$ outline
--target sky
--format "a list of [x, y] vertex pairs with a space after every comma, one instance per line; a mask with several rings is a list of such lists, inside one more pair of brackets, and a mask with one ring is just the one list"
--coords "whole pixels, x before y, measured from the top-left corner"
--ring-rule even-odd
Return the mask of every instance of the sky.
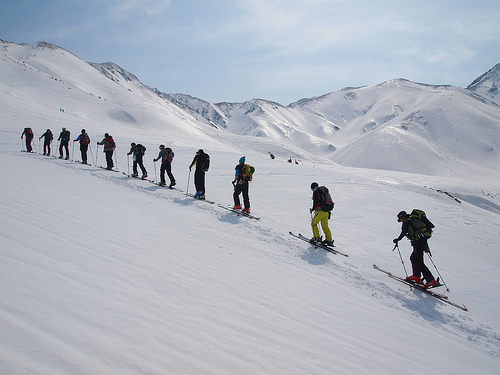
[[16, 43], [35, 43], [43, 41], [63, 47], [85, 61], [98, 63], [113, 62], [137, 76], [140, 81], [163, 92], [188, 94], [212, 102], [241, 102], [255, 98], [265, 99], [287, 105], [300, 99], [318, 96], [344, 88], [371, 85], [398, 78], [429, 84], [447, 84], [464, 87], [500, 62], [500, 2], [493, 0], [466, 1], [462, 0], [422, 1], [384, 0], [206, 0], [0, 0], [0, 39]]

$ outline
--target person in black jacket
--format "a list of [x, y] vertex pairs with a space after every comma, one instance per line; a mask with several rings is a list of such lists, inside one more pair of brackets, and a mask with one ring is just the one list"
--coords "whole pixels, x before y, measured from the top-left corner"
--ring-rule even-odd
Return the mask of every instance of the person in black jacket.
[[[398, 222], [402, 222], [401, 232], [398, 238], [394, 239], [393, 241], [396, 245], [403, 237], [407, 236], [410, 241], [413, 248], [413, 251], [410, 257], [410, 260], [412, 264], [412, 276], [408, 276], [408, 280], [418, 283], [422, 282], [421, 275], [425, 278], [426, 282], [424, 286], [426, 288], [437, 286], [437, 283], [428, 267], [424, 263], [424, 252], [428, 252], [429, 250], [427, 238], [423, 237], [419, 237], [409, 214], [404, 211], [402, 211], [397, 214]], [[433, 226], [433, 224], [429, 222]]]
[[146, 179], [147, 177], [147, 171], [143, 163], [143, 157], [145, 153], [146, 149], [146, 147], [141, 144], [137, 144], [133, 142], [132, 141], [130, 151], [126, 154], [129, 155], [133, 154], [133, 172], [132, 176], [134, 177], [138, 177], [138, 170], [137, 168], [138, 164], [141, 169], [142, 173], [142, 179]]
[[[309, 212], [314, 214], [313, 218], [312, 216], [311, 224], [313, 236], [310, 240], [311, 243], [320, 243], [326, 246], [333, 246], [333, 240], [331, 231], [328, 224], [328, 220], [330, 219], [330, 212], [325, 210], [323, 207], [323, 204], [321, 196], [321, 189], [325, 187], [320, 187], [317, 182], [313, 182], [310, 187], [313, 193], [312, 197], [313, 205]], [[321, 222], [322, 229], [325, 235], [325, 240], [321, 241], [318, 225]]]
[[70, 140], [70, 133], [67, 129], [63, 127], [59, 137], [57, 141], [60, 141], [59, 152], [60, 156], [59, 157], [61, 160], [63, 157], [63, 147], [65, 148], [66, 154], [66, 160], [70, 159], [69, 158], [69, 149], [68, 145]]
[[30, 127], [26, 127], [28, 128], [25, 128], [21, 136], [21, 139], [23, 139], [23, 135], [25, 137], [26, 149], [27, 152], [32, 152], [32, 148], [31, 144], [33, 137], [34, 139], [34, 134], [31, 128]]
[[195, 164], [196, 166], [194, 176], [194, 180], [196, 191], [195, 198], [201, 199], [205, 199], [205, 172], [207, 172], [209, 168], [209, 164], [210, 160], [209, 155], [205, 153], [202, 149], [199, 149], [193, 159], [192, 163], [189, 167], [190, 171]]
[[51, 150], [51, 143], [53, 139], [53, 134], [50, 129], [47, 129], [45, 133], [41, 136], [40, 135], [39, 139], [44, 138], [44, 151], [43, 155], [45, 155], [50, 156]]

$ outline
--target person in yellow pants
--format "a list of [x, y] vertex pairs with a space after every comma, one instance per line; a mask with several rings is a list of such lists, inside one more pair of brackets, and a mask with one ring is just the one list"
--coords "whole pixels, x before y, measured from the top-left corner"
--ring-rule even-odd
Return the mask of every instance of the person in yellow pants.
[[[311, 189], [313, 192], [312, 201], [313, 199], [313, 206], [309, 211], [314, 214], [311, 223], [313, 235], [310, 241], [312, 243], [320, 243], [327, 246], [333, 246], [333, 240], [331, 232], [328, 225], [328, 221], [330, 217], [330, 212], [333, 207], [333, 203], [326, 187], [319, 187], [317, 183], [313, 182], [311, 185]], [[318, 225], [320, 223], [325, 236], [325, 240], [321, 241]], [[325, 200], [325, 189], [328, 198]]]

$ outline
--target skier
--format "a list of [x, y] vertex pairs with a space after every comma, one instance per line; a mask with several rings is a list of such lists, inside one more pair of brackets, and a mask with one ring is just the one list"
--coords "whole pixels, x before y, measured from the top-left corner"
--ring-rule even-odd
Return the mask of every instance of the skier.
[[[328, 221], [331, 216], [331, 209], [333, 209], [333, 203], [329, 197], [330, 202], [326, 202], [323, 195], [323, 189], [326, 189], [329, 198], [328, 188], [324, 187], [319, 187], [318, 183], [313, 182], [310, 187], [313, 192], [312, 201], [313, 199], [313, 205], [310, 211], [311, 215], [314, 212], [311, 223], [313, 236], [310, 240], [311, 243], [320, 243], [326, 246], [333, 246], [333, 242], [331, 231], [328, 225]], [[325, 240], [321, 241], [318, 225], [320, 222], [325, 236]]]
[[[428, 252], [429, 250], [427, 239], [416, 232], [414, 224], [409, 214], [404, 211], [402, 211], [397, 214], [398, 222], [402, 222], [401, 232], [398, 238], [394, 239], [393, 241], [396, 245], [406, 235], [410, 241], [413, 248], [413, 252], [410, 256], [410, 260], [412, 264], [412, 276], [408, 276], [408, 280], [418, 283], [422, 282], [421, 275], [425, 278], [426, 282], [423, 287], [427, 288], [437, 286], [437, 283], [428, 267], [424, 263], [424, 252]], [[433, 227], [432, 223], [429, 224]]]
[[196, 153], [190, 166], [189, 167], [190, 172], [192, 168], [196, 163], [196, 166], [194, 176], [194, 180], [196, 191], [195, 198], [201, 199], [205, 199], [205, 172], [207, 172], [209, 168], [210, 156], [201, 149]]
[[166, 186], [165, 176], [165, 172], [166, 172], [170, 180], [169, 188], [173, 188], [176, 184], [175, 178], [171, 172], [171, 163], [174, 157], [174, 153], [171, 148], [167, 148], [163, 145], [159, 146], [160, 151], [157, 158], [152, 160], [155, 162], [161, 159], [162, 161], [160, 172], [160, 176], [161, 180], [159, 184], [161, 186]]
[[146, 179], [148, 175], [147, 176], [147, 171], [143, 163], [143, 157], [145, 153], [146, 149], [146, 147], [141, 144], [137, 144], [133, 142], [132, 141], [130, 150], [127, 154], [127, 155], [131, 155], [132, 153], [133, 163], [133, 172], [132, 176], [134, 177], [138, 177], [138, 174], [137, 166], [138, 164], [141, 169], [142, 173], [142, 179]]
[[70, 159], [69, 158], [69, 148], [68, 146], [70, 138], [70, 133], [64, 126], [57, 141], [60, 141], [59, 152], [60, 156], [59, 157], [61, 160], [63, 157], [63, 147], [65, 148], [66, 152], [66, 160]]
[[247, 174], [245, 170], [246, 164], [245, 165], [246, 158], [244, 156], [239, 159], [239, 164], [235, 168], [235, 177], [232, 183], [234, 187], [234, 191], [233, 195], [234, 205], [233, 209], [237, 210], [241, 209], [241, 205], [239, 195], [242, 194], [244, 203], [244, 209], [241, 211], [245, 213], [250, 213], [249, 188], [249, 181], [252, 179]]
[[80, 143], [80, 149], [82, 158], [82, 162], [83, 164], [87, 164], [87, 153], [90, 142], [90, 138], [87, 133], [85, 129], [82, 129], [80, 135], [72, 142], [76, 142], [79, 141]]
[[21, 138], [22, 140], [24, 135], [25, 136], [26, 150], [28, 152], [32, 152], [33, 149], [32, 148], [31, 143], [34, 136], [32, 129], [30, 127], [26, 127], [28, 128], [25, 128], [21, 136]]
[[114, 140], [113, 140], [112, 136], [107, 133], [106, 132], [103, 139], [101, 142], [97, 142], [97, 145], [104, 145], [104, 152], [106, 155], [107, 170], [111, 170], [114, 166], [113, 159], [113, 153], [116, 147]]
[[39, 139], [44, 138], [44, 151], [43, 155], [45, 155], [50, 156], [51, 150], [51, 143], [53, 139], [53, 134], [50, 129], [47, 129], [45, 133], [41, 136], [40, 135]]

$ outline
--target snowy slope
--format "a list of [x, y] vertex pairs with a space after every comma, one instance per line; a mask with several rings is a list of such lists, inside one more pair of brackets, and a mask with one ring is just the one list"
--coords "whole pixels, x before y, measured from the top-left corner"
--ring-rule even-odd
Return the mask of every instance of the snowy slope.
[[[25, 62], [10, 59], [17, 46], [9, 46], [0, 59], [0, 129], [1, 187], [0, 236], [0, 372], [26, 374], [202, 374], [344, 374], [497, 373], [500, 355], [499, 286], [500, 185], [491, 176], [493, 168], [477, 168], [474, 155], [469, 154], [476, 178], [425, 175], [386, 170], [352, 168], [306, 158], [299, 166], [254, 152], [271, 144], [261, 137], [231, 135], [200, 123], [190, 115], [156, 97], [138, 100], [147, 94], [134, 92], [134, 81], [114, 82], [93, 69], [88, 75], [75, 67], [57, 81], [29, 64], [45, 69], [50, 63], [38, 53]], [[449, 298], [470, 308], [467, 313], [410, 289], [372, 268], [373, 262], [400, 275], [405, 275], [398, 253], [392, 251], [392, 239], [398, 235], [397, 211], [424, 208], [437, 227], [430, 242], [434, 261], [450, 289]], [[192, 176], [187, 167], [200, 146], [211, 155], [211, 168], [207, 175], [207, 196], [218, 203], [211, 206], [149, 183], [95, 167], [104, 160], [100, 149], [97, 154], [94, 141], [109, 128], [117, 140], [117, 166], [127, 173], [129, 142], [139, 141], [148, 147], [145, 160], [150, 176], [155, 176], [153, 161], [159, 142], [171, 142], [176, 153], [172, 170], [181, 189], [193, 190]], [[21, 153], [20, 133], [29, 124], [37, 137], [48, 127], [56, 131], [65, 125], [75, 134], [85, 126], [92, 137], [92, 167], [37, 154]], [[318, 250], [288, 235], [289, 230], [310, 235], [310, 183], [314, 180], [329, 187], [337, 204], [330, 223], [338, 249], [349, 254], [348, 259]], [[239, 217], [217, 206], [232, 203], [232, 172], [243, 151], [257, 172], [249, 190], [253, 213], [263, 218], [259, 222]], [[410, 244], [400, 243], [405, 268], [409, 271]], [[134, 116], [135, 122], [108, 115], [119, 110]], [[43, 51], [67, 62], [60, 50]], [[391, 158], [381, 153], [380, 162], [391, 163]], [[408, 166], [418, 168], [418, 160], [409, 160]], [[71, 157], [79, 158], [76, 146]]]

